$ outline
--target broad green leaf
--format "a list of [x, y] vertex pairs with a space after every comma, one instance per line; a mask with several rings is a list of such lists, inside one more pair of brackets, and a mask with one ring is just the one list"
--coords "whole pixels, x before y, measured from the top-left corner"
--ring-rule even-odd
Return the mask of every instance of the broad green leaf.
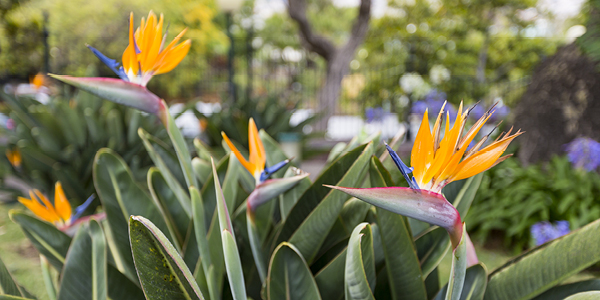
[[[460, 298], [462, 300], [479, 300], [483, 299], [483, 298], [487, 284], [487, 271], [486, 266], [480, 263], [473, 266], [469, 267], [466, 271], [464, 286]], [[433, 300], [443, 300], [447, 292], [448, 285], [445, 285], [436, 296]]]
[[447, 285], [447, 289], [445, 299], [448, 300], [459, 300], [461, 296], [463, 289], [465, 278], [467, 266], [467, 259], [466, 242], [467, 236], [466, 232], [466, 228], [463, 224], [463, 231], [461, 240], [452, 253], [452, 264], [450, 274], [449, 281]]
[[[414, 242], [410, 231], [406, 226], [406, 222], [402, 216], [380, 208], [376, 208], [377, 223], [379, 227], [385, 260], [386, 267], [392, 299], [427, 299], [424, 282]], [[390, 179], [386, 181], [380, 171], [380, 167], [376, 163], [380, 161], [375, 157], [371, 157], [370, 176], [371, 186], [376, 187], [386, 187]]]
[[364, 151], [367, 145], [362, 145], [341, 157], [334, 162], [319, 176], [308, 190], [301, 197], [290, 211], [276, 240], [277, 244], [289, 239], [296, 230], [321, 202], [326, 195], [332, 191], [322, 185], [325, 184], [334, 184], [340, 181], [357, 159]]
[[50, 300], [55, 300], [57, 299], [56, 288], [50, 268], [50, 264], [49, 264], [47, 259], [42, 255], [40, 255], [40, 262], [42, 271], [42, 275], [46, 289], [47, 295]]
[[212, 173], [211, 168], [211, 166], [209, 162], [203, 159], [197, 157], [192, 159], [192, 168], [197, 179], [199, 180], [200, 184], [202, 184], [206, 183], [209, 177]]
[[94, 163], [94, 185], [104, 208], [117, 252], [112, 254], [116, 263], [123, 267], [127, 276], [133, 280], [137, 279], [136, 278], [127, 230], [129, 217], [132, 215], [140, 215], [144, 216], [153, 222], [159, 228], [164, 232], [168, 232], [168, 227], [163, 215], [152, 199], [151, 196], [136, 183], [129, 168], [123, 160], [115, 153], [111, 150], [105, 148], [98, 151]]
[[182, 259], [173, 246], [159, 229], [154, 224], [144, 217], [138, 216], [131, 216], [129, 231], [133, 256], [138, 276], [147, 299], [152, 300], [182, 299], [197, 300], [204, 299], [197, 284], [194, 279], [192, 274], [185, 264]]
[[451, 246], [450, 240], [446, 230], [440, 227], [431, 227], [415, 239], [415, 244], [420, 263], [421, 263], [421, 269], [424, 277], [427, 277], [439, 264]]
[[479, 173], [481, 174], [476, 175], [465, 180], [465, 181], [458, 193], [452, 200], [446, 197], [457, 209], [460, 214], [462, 219], [464, 220], [474, 199], [483, 177], [483, 173]]
[[18, 286], [15, 282], [2, 260], [0, 258], [0, 293], [2, 294], [18, 296], [23, 296]]
[[[181, 133], [180, 129], [176, 125], [174, 120], [170, 113], [168, 113], [168, 107], [167, 111], [164, 115], [164, 122], [168, 134], [175, 149], [182, 170], [188, 187], [193, 186], [199, 186], [192, 170], [191, 157], [188, 148], [187, 144]], [[167, 106], [163, 99], [161, 102], [164, 107]]]
[[[338, 191], [330, 191], [306, 218], [290, 238], [290, 243], [294, 244], [303, 256], [309, 263], [312, 262], [330, 230], [334, 224], [342, 209], [345, 202], [348, 198], [345, 194]], [[371, 156], [373, 152], [373, 148], [372, 144], [368, 144], [360, 155], [337, 184], [341, 186], [355, 186], [359, 184], [362, 178], [361, 173], [366, 170]], [[288, 219], [292, 217], [293, 209]]]
[[600, 291], [589, 291], [587, 292], [582, 292], [565, 298], [565, 300], [595, 300], [600, 298]]
[[[224, 260], [232, 295], [235, 300], [246, 300], [246, 296], [245, 285], [239, 252], [235, 241], [235, 237], [230, 217], [227, 203], [219, 182], [216, 167], [212, 160], [213, 175], [216, 193], [217, 209], [221, 234]], [[237, 184], [237, 179], [233, 181]]]
[[250, 210], [247, 210], [246, 216], [248, 235], [249, 242], [254, 260], [255, 265], [259, 274], [260, 280], [263, 285], [267, 276], [267, 272], [268, 268], [266, 259], [265, 254], [263, 250], [262, 243], [258, 229], [254, 220], [256, 216], [252, 214]]
[[373, 292], [375, 281], [375, 268], [373, 250], [373, 243], [371, 227], [368, 223], [360, 223], [354, 230], [351, 235], [348, 245], [345, 268], [345, 300], [360, 299], [374, 299]]
[[181, 246], [184, 242], [187, 233], [191, 218], [191, 204], [189, 212], [182, 206], [174, 189], [171, 188], [162, 174], [163, 173], [156, 168], [152, 166], [148, 171], [147, 177], [148, 185], [151, 195], [156, 204], [161, 210], [167, 221], [167, 225], [169, 229], [169, 233], [177, 238], [178, 244], [174, 245], [181, 250]]
[[294, 300], [313, 299], [317, 300], [321, 299], [317, 285], [313, 276], [305, 261], [297, 249], [291, 244], [284, 242], [276, 248], [271, 258], [266, 286], [267, 292], [267, 299], [283, 299]]
[[[141, 128], [139, 128], [138, 133], [144, 144], [149, 155], [156, 166], [159, 169], [164, 181], [168, 186], [179, 202], [180, 207], [175, 209], [177, 212], [187, 214], [188, 223], [191, 216], [191, 202], [189, 197], [169, 168], [150, 141], [151, 135], [149, 134]], [[173, 204], [166, 208], [174, 208]], [[175, 215], [175, 212], [170, 213]]]
[[[289, 213], [296, 204], [300, 198], [312, 184], [312, 182], [309, 177], [305, 177], [293, 188], [287, 191], [279, 196], [279, 202], [280, 214], [283, 221], [286, 219]], [[284, 177], [290, 177], [295, 175], [293, 169], [294, 168], [289, 168], [285, 173]]]
[[534, 300], [561, 300], [571, 295], [576, 294], [582, 292], [600, 290], [600, 279], [589, 279], [591, 280], [586, 280], [567, 284], [556, 286], [548, 290], [532, 299]]
[[227, 230], [223, 230], [222, 233], [223, 249], [226, 269], [232, 294], [234, 300], [245, 300], [247, 299], [243, 274], [241, 262], [236, 243], [232, 234], [232, 233]]
[[29, 298], [25, 298], [17, 296], [7, 295], [0, 295], [0, 300], [30, 300]]
[[195, 187], [191, 187], [190, 190], [192, 205], [193, 224], [200, 258], [202, 270], [198, 270], [198, 272], [203, 272], [205, 278], [207, 282], [207, 287], [209, 291], [210, 299], [217, 299], [217, 290], [218, 288], [210, 284], [215, 282], [214, 280], [210, 281], [209, 270], [212, 264], [211, 255], [207, 238], [207, 232], [205, 219], [204, 207], [202, 199], [199, 192]]
[[344, 294], [344, 279], [347, 249], [345, 249], [333, 259], [314, 276], [321, 295], [323, 299], [329, 299], [334, 300], [341, 299]]
[[71, 242], [71, 238], [51, 224], [30, 216], [22, 212], [11, 210], [9, 213], [11, 220], [20, 225], [23, 231], [38, 251], [45, 256], [48, 260], [56, 269], [61, 270], [65, 262], [65, 258], [69, 249]]
[[515, 258], [497, 269], [490, 275], [484, 299], [488, 300], [501, 299], [530, 299], [545, 291], [600, 260], [600, 220], [597, 220], [567, 235], [547, 243]]
[[106, 261], [107, 253], [104, 235], [100, 226], [95, 220], [91, 220], [87, 226], [80, 227], [68, 252], [62, 273], [58, 299], [63, 300], [74, 299], [72, 300], [87, 299], [102, 300], [107, 299], [107, 266]]

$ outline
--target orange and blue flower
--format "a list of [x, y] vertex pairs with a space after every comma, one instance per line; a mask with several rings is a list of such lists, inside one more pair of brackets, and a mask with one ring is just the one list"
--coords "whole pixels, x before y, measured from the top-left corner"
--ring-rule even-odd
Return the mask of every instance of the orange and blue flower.
[[188, 53], [191, 45], [191, 40], [189, 39], [179, 44], [178, 43], [187, 30], [186, 28], [174, 38], [169, 44], [165, 46], [166, 36], [162, 31], [164, 20], [162, 13], [158, 19], [151, 10], [146, 21], [143, 17], [140, 26], [134, 31], [134, 24], [133, 13], [130, 14], [129, 27], [129, 44], [122, 56], [122, 66], [115, 60], [107, 57], [96, 49], [88, 45], [91, 51], [104, 63], [123, 80], [145, 86], [152, 77], [152, 76], [169, 72], [179, 64]]
[[84, 203], [73, 210], [65, 195], [64, 191], [60, 182], [56, 182], [55, 189], [54, 203], [51, 203], [47, 197], [38, 190], [36, 189], [29, 192], [30, 198], [18, 197], [18, 201], [28, 208], [31, 211], [39, 218], [53, 224], [60, 229], [65, 229], [72, 225], [76, 220], [80, 218], [83, 213], [93, 201], [95, 197], [94, 195], [90, 196]]

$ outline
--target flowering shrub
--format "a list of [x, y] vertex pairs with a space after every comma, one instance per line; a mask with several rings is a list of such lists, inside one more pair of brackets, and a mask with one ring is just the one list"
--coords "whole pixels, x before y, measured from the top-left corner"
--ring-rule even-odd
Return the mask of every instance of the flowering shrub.
[[[304, 172], [291, 166], [276, 142], [250, 118], [248, 128], [248, 154], [223, 132], [228, 154], [216, 163], [201, 143], [196, 142], [198, 157], [193, 158], [164, 101], [143, 87], [123, 79], [53, 77], [115, 102], [122, 103], [156, 115], [167, 129], [175, 154], [157, 151], [153, 136], [142, 129], [137, 131], [155, 165], [147, 173], [147, 186], [140, 186], [134, 180], [129, 167], [118, 154], [108, 149], [97, 151], [93, 167], [94, 181], [107, 221], [94, 217], [81, 225], [72, 237], [50, 223], [21, 211], [10, 211], [11, 218], [19, 224], [43, 257], [42, 268], [50, 299], [237, 299], [375, 299], [375, 295], [381, 299], [526, 299], [558, 290], [569, 295], [579, 292], [586, 284], [552, 287], [600, 259], [600, 220], [514, 259], [491, 273], [479, 262], [462, 220], [467, 216], [483, 172], [506, 158], [502, 155], [512, 140], [521, 134], [508, 132], [484, 148], [481, 141], [467, 151], [468, 146], [493, 112], [488, 111], [468, 131], [463, 132], [468, 113], [460, 107], [453, 125], [447, 123], [441, 137], [443, 106], [431, 133], [426, 111], [411, 154], [411, 167], [406, 166], [392, 148], [368, 143], [351, 147], [331, 161], [314, 182]], [[14, 281], [0, 260], [0, 286], [5, 298], [21, 300], [32, 297]], [[410, 188], [396, 187], [387, 170], [375, 154], [386, 150]], [[448, 284], [440, 288], [437, 266], [451, 247], [453, 263]], [[67, 219], [65, 199], [60, 195], [54, 205], [45, 205], [46, 209], [61, 207], [62, 221]], [[174, 171], [165, 162], [165, 154], [176, 158], [180, 165]], [[60, 272], [58, 289], [48, 270], [51, 266]], [[180, 172], [184, 178], [180, 181], [172, 172]], [[452, 190], [444, 189], [453, 180]], [[140, 42], [132, 39], [130, 46]]]
[[589, 138], [577, 138], [567, 145], [566, 149], [569, 160], [575, 168], [581, 168], [590, 171], [596, 170], [600, 164], [600, 143]]
[[530, 227], [531, 235], [533, 239], [536, 246], [538, 246], [567, 234], [570, 232], [569, 223], [568, 221], [557, 221], [553, 224], [547, 221], [543, 221], [535, 224]]

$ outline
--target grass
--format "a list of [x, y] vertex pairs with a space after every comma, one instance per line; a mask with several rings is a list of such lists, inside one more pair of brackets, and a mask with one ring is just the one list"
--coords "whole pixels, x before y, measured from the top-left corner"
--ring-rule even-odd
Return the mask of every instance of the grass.
[[9, 210], [15, 208], [21, 209], [23, 205], [17, 204], [0, 204], [0, 257], [16, 281], [34, 295], [40, 300], [44, 300], [48, 299], [44, 283], [41, 274], [40, 258], [37, 251], [25, 236], [19, 226], [10, 220], [8, 214]]

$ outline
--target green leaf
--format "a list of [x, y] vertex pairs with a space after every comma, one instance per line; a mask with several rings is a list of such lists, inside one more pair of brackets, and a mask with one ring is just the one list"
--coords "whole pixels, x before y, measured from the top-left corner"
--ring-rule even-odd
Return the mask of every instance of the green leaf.
[[475, 197], [477, 191], [481, 183], [483, 177], [483, 173], [480, 173], [466, 180], [465, 181], [458, 193], [453, 199], [447, 198], [457, 209], [460, 214], [461, 218], [464, 220]]
[[107, 253], [104, 235], [100, 226], [95, 220], [91, 220], [87, 226], [80, 227], [75, 237], [67, 255], [64, 268], [62, 273], [58, 300], [72, 300], [87, 299], [102, 300], [107, 299], [107, 266], [106, 261]]
[[250, 210], [246, 210], [246, 218], [248, 233], [248, 238], [254, 260], [259, 276], [260, 280], [263, 285], [267, 275], [267, 269], [268, 271], [267, 263], [263, 249], [259, 231], [254, 220], [256, 216], [252, 214]]
[[[193, 186], [198, 186], [196, 179], [192, 170], [191, 156], [188, 149], [187, 144], [175, 122], [167, 108], [166, 110], [164, 123], [168, 134], [175, 149], [182, 170], [188, 187]], [[162, 106], [166, 107], [166, 103], [161, 99]]]
[[210, 297], [210, 299], [217, 299], [217, 290], [218, 288], [210, 284], [216, 282], [209, 277], [209, 269], [212, 264], [211, 255], [207, 237], [207, 232], [205, 219], [204, 206], [200, 193], [195, 187], [191, 187], [190, 190], [192, 205], [192, 209], [194, 232], [196, 239], [202, 267], [202, 269], [197, 272], [203, 272], [206, 279]]
[[415, 243], [418, 255], [421, 265], [421, 269], [424, 277], [427, 277], [439, 264], [451, 246], [450, 240], [446, 230], [440, 227], [430, 227], [415, 240]]
[[234, 300], [247, 300], [243, 272], [241, 262], [236, 243], [232, 234], [232, 233], [227, 230], [223, 230], [221, 234], [222, 236], [225, 264], [232, 294]]
[[127, 232], [129, 216], [134, 215], [143, 215], [154, 223], [159, 228], [164, 232], [168, 232], [168, 227], [164, 217], [148, 193], [144, 190], [135, 182], [132, 174], [129, 168], [120, 156], [109, 149], [104, 148], [98, 151], [95, 158], [94, 165], [94, 185], [104, 208], [117, 252], [113, 254], [116, 264], [125, 270], [125, 274], [132, 280], [137, 281]]
[[566, 298], [564, 299], [567, 300], [594, 300], [599, 298], [600, 296], [600, 291], [587, 291], [589, 292], [584, 292], [573, 295]]
[[[246, 300], [246, 295], [245, 286], [240, 258], [235, 240], [234, 232], [232, 226], [227, 203], [219, 182], [216, 167], [213, 160], [211, 161], [213, 169], [213, 175], [216, 193], [217, 209], [219, 224], [221, 231], [222, 244], [226, 270], [228, 277], [232, 294], [235, 300]], [[233, 181], [237, 183], [237, 179]]]
[[18, 285], [15, 282], [2, 260], [0, 258], [0, 293], [3, 294], [18, 296], [22, 296], [22, 294], [20, 290]]
[[180, 245], [183, 245], [187, 233], [191, 218], [191, 204], [188, 212], [184, 206], [182, 206], [174, 189], [171, 189], [162, 173], [156, 167], [151, 167], [148, 171], [147, 177], [148, 185], [151, 195], [157, 206], [160, 207], [166, 219], [170, 234], [177, 238], [178, 244], [175, 245], [177, 249], [181, 249]]
[[345, 291], [346, 299], [370, 299], [374, 300], [373, 292], [375, 281], [375, 269], [373, 243], [371, 227], [368, 223], [361, 223], [352, 232], [348, 245], [345, 269]]
[[42, 276], [44, 280], [44, 284], [46, 288], [47, 295], [50, 300], [56, 300], [57, 298], [56, 291], [56, 287], [53, 280], [50, 268], [50, 266], [47, 259], [42, 255], [40, 255], [40, 261], [42, 272]]
[[338, 159], [319, 176], [312, 185], [302, 196], [291, 210], [283, 225], [282, 229], [276, 240], [277, 244], [289, 239], [296, 230], [321, 202], [326, 195], [332, 191], [322, 185], [325, 184], [334, 184], [340, 181], [368, 145], [362, 145], [346, 154]]
[[344, 280], [346, 257], [347, 248], [345, 249], [333, 259], [314, 276], [321, 295], [323, 299], [330, 299], [332, 300], [341, 299], [344, 294]]
[[592, 279], [588, 280], [582, 281], [561, 285], [552, 288], [532, 299], [534, 300], [561, 300], [571, 295], [576, 294], [582, 292], [600, 290], [600, 279]]
[[131, 216], [130, 221], [129, 233], [131, 240], [131, 246], [136, 269], [138, 275], [147, 300], [187, 299], [192, 300], [198, 300], [203, 299], [201, 292], [190, 271], [186, 266], [182, 259], [173, 246], [159, 229], [152, 222], [145, 218], [140, 216]]
[[463, 231], [462, 236], [460, 241], [452, 253], [452, 263], [449, 280], [447, 287], [446, 295], [445, 300], [459, 300], [461, 296], [463, 289], [465, 278], [467, 266], [467, 260], [466, 241], [467, 235], [466, 230], [466, 226], [463, 225]]
[[574, 232], [545, 244], [517, 257], [494, 271], [489, 277], [488, 285], [485, 295], [485, 300], [504, 299], [529, 299], [538, 295], [567, 278], [577, 273], [600, 260], [600, 219]]
[[[149, 155], [156, 166], [159, 169], [164, 181], [168, 186], [179, 202], [180, 207], [176, 208], [177, 212], [181, 212], [187, 215], [188, 223], [191, 216], [191, 208], [190, 199], [187, 193], [181, 186], [179, 182], [175, 177], [165, 162], [150, 142], [151, 136], [141, 128], [138, 129], [138, 134], [142, 140], [147, 150]], [[178, 218], [180, 216], [174, 216]], [[174, 207], [172, 206], [167, 208]]]
[[272, 255], [266, 285], [267, 295], [267, 299], [283, 299], [294, 300], [313, 299], [317, 300], [321, 299], [317, 285], [313, 276], [305, 261], [297, 249], [291, 244], [284, 242], [277, 247]]
[[59, 270], [63, 268], [64, 262], [71, 243], [71, 238], [51, 224], [30, 216], [22, 212], [12, 210], [8, 213], [12, 221], [20, 225], [23, 231], [38, 251], [45, 256], [54, 267]]
[[[313, 261], [319, 249], [343, 208], [344, 202], [348, 199], [347, 195], [338, 191], [330, 191], [306, 218], [290, 238], [290, 243], [294, 244], [303, 256], [309, 263]], [[368, 165], [371, 156], [373, 152], [373, 148], [372, 144], [368, 144], [360, 155], [337, 184], [344, 186], [357, 186], [361, 181], [362, 177], [361, 175]], [[288, 219], [292, 217], [294, 210], [293, 208]], [[301, 198], [298, 203], [302, 202]]]
[[[413, 240], [412, 235], [406, 225], [406, 221], [403, 216], [391, 212], [377, 207], [376, 210], [377, 223], [379, 226], [389, 283], [392, 299], [427, 299], [423, 276], [421, 270], [419, 261]], [[372, 157], [370, 168], [370, 179], [372, 187], [385, 187], [391, 179], [387, 173], [388, 180], [385, 180], [380, 171], [382, 166], [377, 157]]]
[[[293, 188], [287, 191], [279, 196], [279, 202], [280, 214], [283, 221], [285, 220], [292, 209], [296, 204], [302, 195], [311, 187], [312, 183], [309, 177], [305, 177]], [[295, 175], [293, 169], [289, 168], [285, 173], [284, 177], [290, 177]]]
[[199, 180], [200, 184], [202, 184], [206, 183], [210, 175], [212, 174], [211, 167], [210, 163], [207, 161], [197, 157], [192, 159], [192, 168], [197, 179]]
[[[464, 286], [460, 298], [462, 300], [479, 300], [483, 299], [483, 298], [487, 284], [487, 270], [485, 266], [481, 263], [480, 263], [473, 266], [469, 267], [466, 271]], [[447, 292], [448, 285], [445, 285], [436, 296], [433, 300], [443, 300]]]
[[18, 297], [20, 296], [4, 295], [0, 295], [0, 300], [31, 300], [27, 298]]

